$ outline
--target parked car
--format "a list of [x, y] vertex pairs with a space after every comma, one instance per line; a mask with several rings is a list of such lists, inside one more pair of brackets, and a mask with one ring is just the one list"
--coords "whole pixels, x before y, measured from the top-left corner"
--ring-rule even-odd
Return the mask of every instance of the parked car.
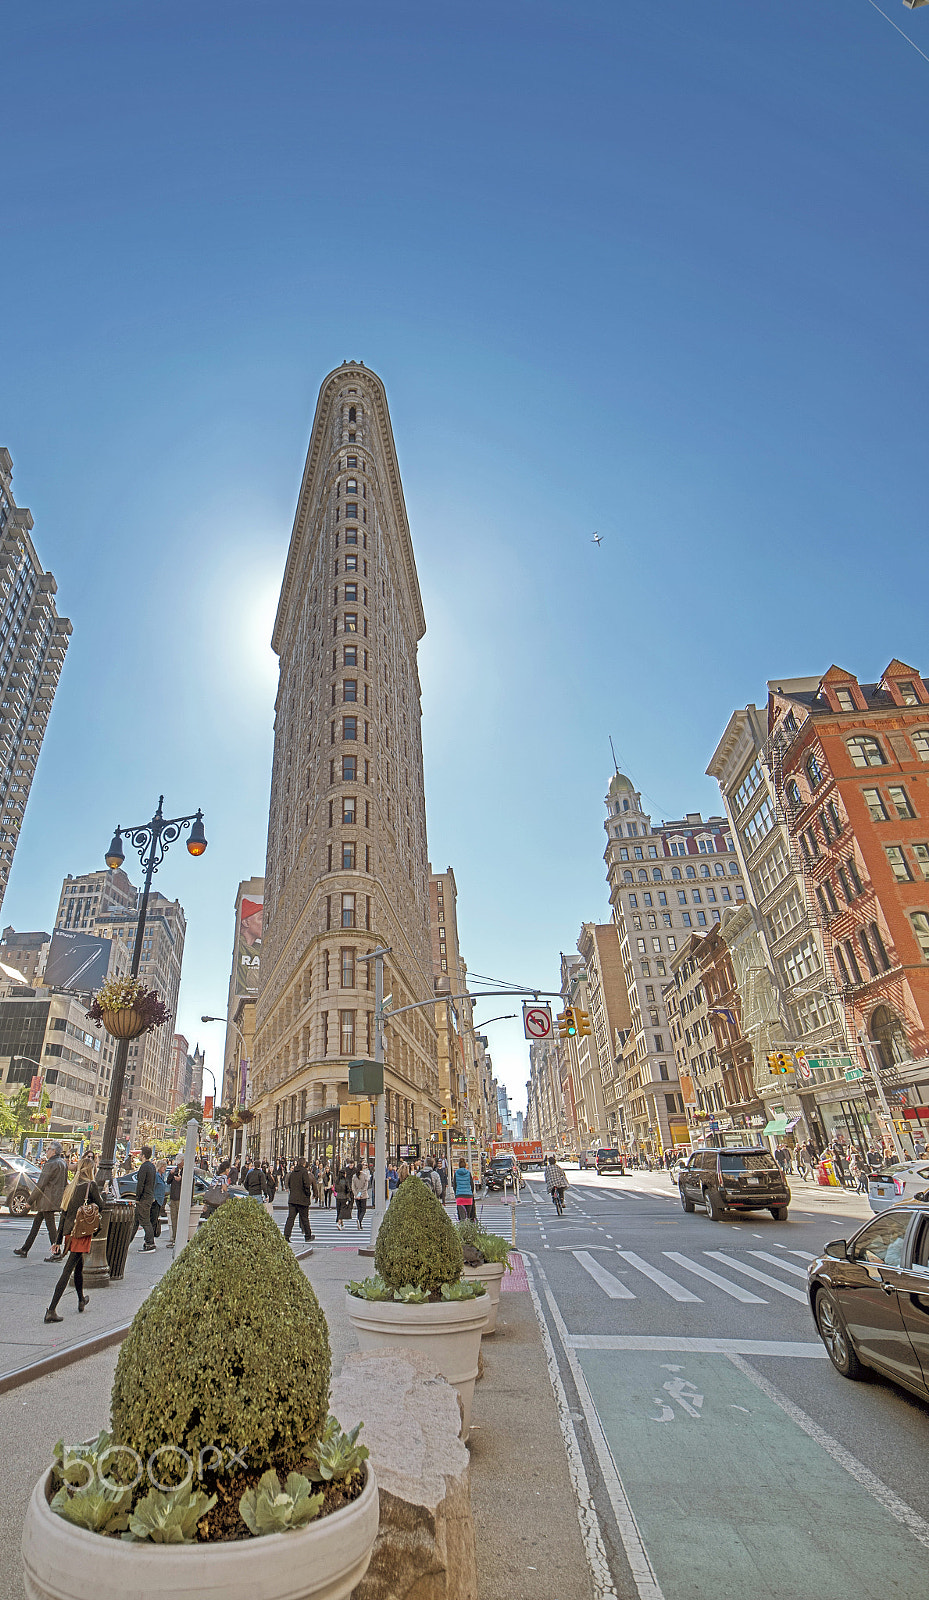
[[602, 1147], [595, 1152], [595, 1167], [597, 1172], [616, 1171], [622, 1176], [625, 1170], [624, 1159], [617, 1147]]
[[677, 1183], [684, 1212], [692, 1213], [697, 1205], [704, 1205], [711, 1220], [719, 1220], [726, 1210], [749, 1211], [768, 1209], [777, 1221], [787, 1221], [791, 1193], [781, 1169], [767, 1151], [754, 1147], [706, 1149], [693, 1153], [680, 1171]]
[[923, 1159], [889, 1166], [880, 1172], [871, 1174], [868, 1181], [868, 1198], [871, 1210], [877, 1215], [903, 1199], [919, 1198], [929, 1187], [929, 1160]]
[[897, 1203], [859, 1229], [850, 1240], [837, 1239], [825, 1245], [823, 1254], [809, 1265], [808, 1286], [811, 1310], [819, 1334], [835, 1369], [844, 1377], [857, 1380], [870, 1367], [929, 1401], [929, 1202]]
[[42, 1169], [24, 1156], [3, 1153], [0, 1157], [0, 1178], [3, 1184], [2, 1203], [6, 1205], [11, 1214], [17, 1216], [26, 1215], [30, 1209], [30, 1196]]

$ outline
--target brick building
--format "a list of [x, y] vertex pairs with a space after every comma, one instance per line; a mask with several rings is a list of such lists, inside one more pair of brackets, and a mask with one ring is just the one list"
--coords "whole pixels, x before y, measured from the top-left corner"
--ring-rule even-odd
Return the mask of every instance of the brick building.
[[[843, 1003], [850, 1042], [862, 1035], [874, 1043], [887, 1092], [915, 1103], [929, 1102], [929, 688], [916, 670], [894, 659], [877, 682], [864, 683], [834, 664], [822, 678], [797, 679], [769, 687], [768, 716], [774, 777], [817, 909], [831, 975]], [[858, 1090], [859, 1107], [844, 1107], [845, 1124], [862, 1112], [871, 1120]], [[853, 1135], [869, 1129], [852, 1126]]]

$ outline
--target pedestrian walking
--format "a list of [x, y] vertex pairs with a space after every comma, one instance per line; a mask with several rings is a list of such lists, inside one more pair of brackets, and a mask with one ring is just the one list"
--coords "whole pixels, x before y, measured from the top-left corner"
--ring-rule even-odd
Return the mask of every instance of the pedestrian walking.
[[308, 1210], [310, 1200], [312, 1196], [312, 1187], [305, 1159], [301, 1154], [297, 1159], [287, 1181], [288, 1197], [288, 1214], [283, 1232], [285, 1240], [290, 1241], [294, 1221], [299, 1217], [304, 1238], [308, 1243], [313, 1239]]
[[337, 1226], [340, 1231], [344, 1228], [344, 1223], [351, 1218], [354, 1203], [350, 1175], [350, 1168], [343, 1166], [338, 1172], [335, 1180], [334, 1189], [336, 1199], [337, 1217]]
[[351, 1182], [352, 1193], [355, 1204], [358, 1231], [362, 1229], [369, 1198], [370, 1176], [367, 1165], [361, 1161], [353, 1174]]
[[131, 1238], [134, 1238], [141, 1225], [144, 1233], [143, 1253], [156, 1249], [151, 1215], [155, 1189], [156, 1169], [152, 1159], [152, 1149], [148, 1146], [142, 1146], [143, 1160], [136, 1173], [135, 1222]]
[[401, 1161], [397, 1170], [397, 1188], [404, 1181], [410, 1177], [410, 1167], [406, 1161]]
[[469, 1219], [476, 1220], [475, 1197], [473, 1179], [465, 1158], [460, 1156], [454, 1175], [454, 1194], [459, 1220]]
[[392, 1198], [398, 1186], [399, 1180], [397, 1166], [392, 1162], [387, 1167], [386, 1176], [388, 1196], [388, 1200]]
[[151, 1219], [153, 1231], [156, 1238], [160, 1237], [162, 1209], [167, 1196], [167, 1185], [166, 1178], [167, 1164], [164, 1159], [157, 1163], [154, 1187], [154, 1195], [151, 1208]]
[[249, 1196], [261, 1200], [265, 1199], [265, 1179], [260, 1167], [255, 1164], [251, 1164], [243, 1179], [243, 1184]]
[[427, 1156], [423, 1160], [418, 1174], [419, 1178], [429, 1186], [438, 1199], [441, 1193], [441, 1183], [438, 1175], [433, 1168], [430, 1160]]
[[439, 1180], [439, 1197], [444, 1205], [448, 1185], [448, 1176], [446, 1162], [444, 1157], [440, 1157], [434, 1169]]
[[67, 1165], [63, 1158], [60, 1144], [54, 1141], [50, 1146], [50, 1153], [42, 1168], [35, 1186], [30, 1196], [30, 1204], [37, 1208], [29, 1233], [22, 1246], [14, 1250], [14, 1254], [22, 1259], [26, 1259], [43, 1223], [47, 1230], [52, 1250], [56, 1247], [55, 1215], [61, 1206], [68, 1178]]
[[844, 1147], [840, 1142], [836, 1141], [833, 1148], [833, 1165], [840, 1184], [844, 1188], [848, 1187], [849, 1169]]
[[169, 1215], [171, 1225], [172, 1245], [176, 1245], [177, 1239], [177, 1229], [183, 1172], [183, 1157], [178, 1157], [167, 1175]]
[[89, 1252], [94, 1235], [98, 1231], [103, 1200], [94, 1178], [96, 1159], [90, 1152], [79, 1163], [78, 1176], [65, 1216], [65, 1265], [57, 1283], [49, 1306], [44, 1315], [44, 1323], [60, 1323], [63, 1319], [56, 1310], [73, 1273], [79, 1313], [83, 1313], [89, 1298], [83, 1294], [83, 1256]]
[[326, 1161], [323, 1168], [322, 1177], [323, 1201], [325, 1209], [330, 1209], [332, 1204], [333, 1190], [333, 1184], [332, 1171], [330, 1163]]

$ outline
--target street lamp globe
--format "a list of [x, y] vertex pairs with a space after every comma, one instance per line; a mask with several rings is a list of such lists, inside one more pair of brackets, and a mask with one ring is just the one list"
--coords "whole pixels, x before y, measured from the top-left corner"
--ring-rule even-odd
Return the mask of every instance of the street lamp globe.
[[192, 825], [190, 835], [187, 841], [188, 852], [195, 857], [202, 856], [208, 846], [204, 830], [202, 811], [198, 811]]
[[125, 858], [123, 849], [121, 832], [117, 828], [105, 857], [106, 864], [109, 869], [115, 870], [121, 867]]

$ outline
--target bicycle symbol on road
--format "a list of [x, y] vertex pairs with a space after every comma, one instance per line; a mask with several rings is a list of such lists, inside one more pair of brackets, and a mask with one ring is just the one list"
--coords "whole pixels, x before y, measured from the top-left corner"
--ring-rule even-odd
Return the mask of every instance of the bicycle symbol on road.
[[[654, 1397], [654, 1402], [660, 1409], [660, 1415], [648, 1419], [660, 1423], [668, 1423], [679, 1419], [674, 1407], [679, 1406], [682, 1412], [697, 1420], [701, 1419], [704, 1397], [689, 1380], [678, 1376], [671, 1376], [661, 1387], [673, 1404], [669, 1404], [660, 1396]], [[673, 1375], [682, 1373], [683, 1368], [678, 1365], [664, 1363], [661, 1367]]]

